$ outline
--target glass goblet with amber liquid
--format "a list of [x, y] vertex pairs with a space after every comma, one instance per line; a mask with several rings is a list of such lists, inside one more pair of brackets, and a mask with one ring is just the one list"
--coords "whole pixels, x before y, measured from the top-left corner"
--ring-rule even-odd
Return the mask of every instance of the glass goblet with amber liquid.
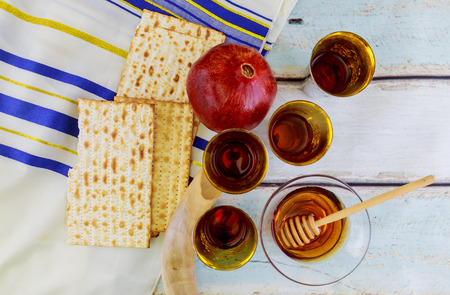
[[329, 95], [340, 97], [352, 96], [363, 90], [372, 80], [375, 69], [375, 59], [374, 54], [369, 44], [362, 37], [350, 32], [340, 31], [328, 35], [319, 41], [315, 46], [312, 52], [309, 66], [311, 75], [305, 87], [305, 92], [311, 95], [316, 95], [318, 91], [314, 92], [310, 90], [316, 88]]
[[257, 136], [246, 130], [238, 129], [231, 129], [220, 132], [212, 138], [205, 149], [203, 157], [203, 169], [210, 182], [220, 191], [232, 194], [244, 193], [249, 191], [256, 187], [263, 179], [266, 173], [268, 166], [268, 157], [267, 152], [262, 142]]
[[333, 134], [331, 121], [325, 111], [317, 105], [311, 102], [305, 101], [292, 101], [283, 105], [275, 111], [270, 120], [268, 126], [268, 137], [270, 146], [275, 155], [282, 160], [293, 165], [307, 165], [315, 162], [324, 156], [331, 144]]
[[196, 252], [200, 260], [208, 266], [214, 269], [223, 270], [231, 270], [239, 268], [249, 261], [255, 252], [257, 245], [257, 235], [256, 228], [251, 218], [242, 210], [232, 206], [223, 205], [214, 207], [206, 212], [199, 220], [196, 225], [194, 230], [193, 241]]

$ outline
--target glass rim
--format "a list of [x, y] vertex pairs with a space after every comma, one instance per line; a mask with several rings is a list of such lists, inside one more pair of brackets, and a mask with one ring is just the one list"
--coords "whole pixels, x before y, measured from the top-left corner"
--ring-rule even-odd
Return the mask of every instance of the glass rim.
[[370, 51], [371, 55], [375, 62], [375, 58], [372, 47], [370, 45], [365, 39], [358, 34], [348, 31], [343, 30], [339, 31], [335, 31], [328, 34], [318, 40], [315, 44], [311, 53], [311, 58], [309, 64], [309, 66], [311, 66], [311, 62], [312, 60], [313, 54], [317, 48], [318, 45], [323, 41], [335, 35], [341, 34], [345, 36], [346, 35], [350, 35], [354, 37], [358, 40], [366, 47], [371, 50]]

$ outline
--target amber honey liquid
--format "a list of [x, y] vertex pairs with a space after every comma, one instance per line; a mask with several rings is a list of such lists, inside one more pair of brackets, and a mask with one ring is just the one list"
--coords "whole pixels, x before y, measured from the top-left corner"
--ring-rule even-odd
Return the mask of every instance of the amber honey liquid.
[[214, 208], [206, 213], [199, 221], [195, 229], [194, 238], [194, 245], [200, 259], [209, 266], [216, 269], [233, 269], [243, 265], [250, 259], [256, 249], [257, 237], [255, 227], [251, 220], [243, 211], [231, 206], [220, 206]]
[[313, 139], [313, 134], [311, 126], [306, 119], [299, 115], [294, 113], [284, 113], [276, 117], [272, 123], [269, 133], [271, 144], [272, 147], [279, 156], [288, 161], [294, 162], [300, 154], [304, 153], [310, 146]]
[[339, 248], [345, 238], [347, 230], [347, 220], [343, 219], [320, 227], [320, 234], [307, 245], [296, 248], [287, 246], [283, 241], [279, 232], [289, 218], [298, 215], [307, 215], [312, 214], [316, 220], [324, 217], [344, 208], [338, 198], [331, 192], [323, 188], [317, 187], [305, 187], [296, 190], [287, 195], [280, 203], [273, 217], [272, 228], [273, 235], [280, 249], [292, 258], [304, 261], [326, 258]]

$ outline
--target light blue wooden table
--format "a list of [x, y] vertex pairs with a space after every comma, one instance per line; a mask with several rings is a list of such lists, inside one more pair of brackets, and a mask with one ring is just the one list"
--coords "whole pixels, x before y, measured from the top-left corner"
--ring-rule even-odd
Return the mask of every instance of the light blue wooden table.
[[[316, 173], [332, 175], [350, 183], [364, 200], [371, 198], [401, 184], [432, 174], [438, 179], [436, 184], [409, 194], [368, 210], [372, 225], [372, 237], [368, 254], [357, 270], [338, 283], [321, 287], [309, 287], [296, 284], [276, 272], [265, 257], [260, 244], [250, 262], [238, 270], [225, 272], [210, 269], [197, 260], [196, 267], [199, 289], [202, 294], [444, 294], [450, 294], [450, 231], [448, 227], [450, 223], [450, 119], [450, 52], [450, 2], [425, 0], [413, 1], [299, 1], [292, 13], [277, 42], [267, 58], [278, 80], [278, 95], [269, 115], [284, 102], [297, 99], [311, 100], [320, 105], [329, 115], [333, 123], [334, 137], [330, 150], [319, 162], [305, 167], [295, 167], [284, 164], [269, 151], [270, 159], [269, 170], [263, 183], [256, 189], [243, 195], [222, 195], [217, 203], [234, 205], [246, 211], [258, 225], [264, 204], [277, 187], [295, 176]], [[321, 37], [338, 30], [352, 31], [366, 39], [373, 48], [377, 61], [374, 81], [361, 93], [351, 98], [309, 98], [300, 87], [301, 79], [305, 77], [310, 53], [314, 45]], [[267, 119], [254, 132], [268, 145], [266, 134]], [[161, 281], [153, 294], [165, 294]]]

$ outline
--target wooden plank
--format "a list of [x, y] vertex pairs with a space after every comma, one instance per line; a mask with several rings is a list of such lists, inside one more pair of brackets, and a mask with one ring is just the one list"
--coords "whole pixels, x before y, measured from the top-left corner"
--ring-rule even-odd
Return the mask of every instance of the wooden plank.
[[[433, 173], [439, 183], [450, 183], [450, 121], [447, 116], [450, 112], [450, 104], [448, 99], [450, 91], [450, 80], [394, 80], [392, 81], [374, 81], [361, 93], [352, 97], [344, 98], [327, 97], [323, 98], [311, 98], [301, 91], [298, 82], [280, 82], [277, 96], [273, 106], [264, 120], [253, 132], [259, 136], [269, 150], [269, 168], [263, 183], [279, 183], [298, 175], [319, 173], [331, 175], [352, 182], [405, 182], [414, 180]], [[270, 116], [280, 105], [293, 100], [309, 100], [321, 106], [328, 114], [332, 122], [334, 134], [331, 146], [327, 154], [317, 162], [307, 166], [292, 166], [281, 161], [270, 150], [266, 130]]]
[[[297, 284], [285, 278], [272, 267], [265, 256], [260, 243], [253, 258], [240, 269], [228, 272], [212, 270], [204, 265], [197, 259], [196, 264], [197, 280], [201, 294], [313, 294], [412, 294], [450, 294], [450, 286], [447, 282], [450, 275], [450, 251], [447, 246], [450, 236], [450, 229], [446, 226], [450, 221], [449, 213], [450, 208], [449, 187], [429, 186], [369, 209], [372, 228], [371, 241], [368, 253], [359, 267], [350, 275], [337, 283], [321, 287], [310, 287]], [[239, 207], [250, 215], [259, 229], [260, 216], [266, 201], [278, 186], [260, 187], [243, 195], [222, 195], [215, 204], [226, 204]], [[355, 190], [364, 201], [394, 188], [375, 186], [354, 186]], [[154, 294], [164, 294], [163, 286], [160, 282]]]
[[354, 32], [366, 39], [373, 49], [377, 63], [375, 77], [396, 76], [450, 76], [450, 58], [447, 51], [450, 46], [450, 2], [422, 0], [414, 1], [393, 1], [385, 0], [368, 2], [363, 0], [339, 1], [305, 1], [299, 0], [290, 16], [291, 24], [287, 23], [267, 58], [276, 76], [280, 78], [301, 78], [307, 75], [307, 68], [312, 49], [317, 41], [324, 36], [332, 32], [342, 30]]

